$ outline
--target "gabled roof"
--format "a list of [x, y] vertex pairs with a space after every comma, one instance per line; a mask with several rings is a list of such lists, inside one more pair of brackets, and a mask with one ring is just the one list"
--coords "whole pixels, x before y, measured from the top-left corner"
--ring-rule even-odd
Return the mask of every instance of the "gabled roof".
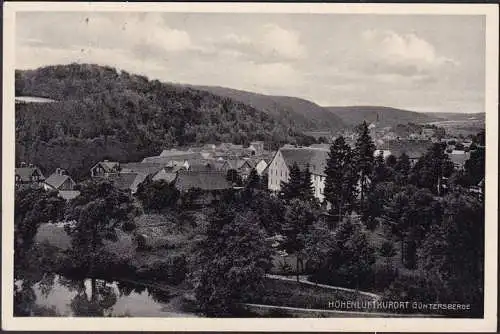
[[119, 173], [110, 177], [110, 180], [115, 187], [122, 190], [128, 190], [132, 189], [132, 186], [136, 178], [139, 174], [137, 173], [132, 172], [128, 173], [127, 172], [123, 173]]
[[307, 147], [288, 147], [286, 148], [281, 148], [280, 151], [285, 161], [286, 165], [290, 168], [296, 163], [301, 170], [305, 169], [309, 165], [310, 170], [312, 174], [324, 176], [326, 175], [325, 172], [326, 162], [328, 158], [328, 150], [323, 149], [319, 149]]
[[97, 167], [95, 166], [99, 165], [107, 172], [111, 172], [116, 170], [119, 166], [120, 165], [119, 162], [105, 161], [100, 161], [95, 165], [91, 168]]
[[251, 168], [253, 168], [252, 164], [247, 160], [241, 159], [228, 159], [226, 161], [228, 165], [229, 169], [233, 169], [237, 170], [242, 168], [246, 165], [247, 165]]
[[18, 167], [20, 168], [15, 168], [15, 175], [19, 176], [21, 181], [24, 182], [31, 182], [31, 178], [35, 172], [37, 172], [43, 181], [44, 177], [43, 175], [38, 167]]
[[166, 168], [161, 170], [158, 173], [153, 176], [152, 180], [155, 181], [163, 180], [170, 183], [170, 182], [174, 181], [177, 175], [177, 171], [175, 171], [175, 172], [170, 169], [167, 170]]
[[52, 173], [45, 181], [45, 183], [54, 188], [57, 189], [63, 184], [66, 180], [71, 179], [68, 175], [62, 175], [59, 173]]
[[154, 174], [161, 170], [164, 166], [162, 164], [152, 163], [148, 163], [134, 162], [132, 163], [125, 163], [121, 165], [122, 169], [122, 172], [133, 172], [148, 175]]
[[205, 171], [193, 172], [187, 171], [185, 172], [183, 171], [178, 173], [175, 183], [176, 188], [181, 191], [186, 191], [192, 188], [199, 188], [203, 190], [217, 190], [230, 189], [231, 185], [229, 181], [226, 180], [226, 176], [224, 173], [213, 171]]

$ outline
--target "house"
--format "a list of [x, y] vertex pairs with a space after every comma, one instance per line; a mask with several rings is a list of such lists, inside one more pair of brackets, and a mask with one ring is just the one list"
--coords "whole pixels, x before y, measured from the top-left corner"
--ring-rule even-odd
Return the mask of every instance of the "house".
[[[124, 172], [110, 175], [109, 179], [115, 188], [133, 193], [137, 190], [137, 186], [145, 179], [145, 175], [132, 172]], [[135, 181], [139, 177], [142, 181]]]
[[158, 181], [162, 180], [167, 182], [170, 183], [174, 181], [177, 176], [177, 172], [183, 168], [181, 167], [164, 167], [157, 173], [153, 176], [152, 180], [154, 181]]
[[226, 172], [232, 169], [237, 171], [238, 173], [242, 178], [244, 180], [249, 176], [253, 167], [252, 163], [248, 160], [242, 159], [229, 159], [225, 161], [225, 162], [222, 166], [221, 171]]
[[98, 177], [108, 177], [112, 175], [116, 174], [120, 172], [120, 163], [118, 162], [112, 162], [108, 160], [107, 160], [102, 161], [97, 163], [90, 169], [91, 177], [95, 178]]
[[41, 171], [38, 167], [31, 164], [27, 166], [23, 163], [20, 168], [15, 168], [15, 184], [17, 187], [28, 186], [42, 186], [45, 178]]
[[59, 168], [57, 168], [55, 172], [48, 177], [43, 184], [44, 189], [47, 190], [70, 191], [73, 190], [76, 183], [74, 181], [68, 174], [66, 170]]
[[226, 178], [226, 174], [221, 172], [215, 171], [179, 171], [173, 185], [183, 194], [187, 194], [190, 190], [195, 189], [199, 190], [199, 196], [193, 200], [195, 205], [203, 205], [210, 204], [220, 199], [222, 192], [232, 188], [231, 183]]
[[320, 149], [316, 149], [308, 147], [281, 147], [276, 153], [269, 165], [267, 170], [268, 174], [268, 189], [275, 192], [281, 191], [281, 182], [288, 182], [291, 167], [296, 163], [301, 170], [303, 170], [309, 166], [311, 173], [311, 180], [314, 190], [314, 195], [321, 203], [324, 198], [324, 191], [326, 175], [325, 172], [326, 163], [328, 156], [328, 150]]

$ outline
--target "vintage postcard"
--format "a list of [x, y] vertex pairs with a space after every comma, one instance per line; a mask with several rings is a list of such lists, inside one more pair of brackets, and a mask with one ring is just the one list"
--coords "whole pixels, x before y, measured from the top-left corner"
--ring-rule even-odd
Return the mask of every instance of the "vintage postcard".
[[497, 317], [498, 6], [490, 5], [311, 4], [243, 3], [35, 3], [8, 2], [4, 4], [2, 231], [2, 328], [7, 330], [304, 331], [496, 331]]

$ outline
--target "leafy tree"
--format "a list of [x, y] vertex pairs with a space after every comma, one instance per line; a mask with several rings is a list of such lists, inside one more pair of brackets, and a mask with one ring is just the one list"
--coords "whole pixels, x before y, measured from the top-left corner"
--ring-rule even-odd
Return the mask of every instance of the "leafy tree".
[[231, 316], [238, 308], [238, 304], [260, 296], [263, 292], [262, 285], [265, 273], [270, 267], [271, 250], [265, 239], [266, 233], [260, 228], [257, 215], [250, 211], [243, 211], [232, 205], [221, 205], [212, 217], [204, 239], [196, 247], [193, 279], [195, 287], [195, 295], [201, 311], [208, 316]]
[[166, 208], [174, 206], [179, 198], [180, 194], [174, 185], [164, 180], [152, 181], [151, 179], [147, 179], [147, 180], [139, 185], [137, 191], [136, 196], [141, 202], [145, 210], [159, 212]]
[[71, 201], [66, 213], [66, 220], [71, 223], [66, 225], [66, 230], [71, 238], [72, 247], [70, 252], [81, 271], [91, 275], [95, 274], [96, 266], [97, 265], [106, 263], [106, 255], [103, 248], [105, 240], [114, 241], [118, 239], [117, 232], [123, 225], [131, 220], [136, 211], [131, 198], [126, 192], [115, 188], [107, 181], [89, 181], [79, 185], [80, 195]]
[[340, 221], [344, 215], [347, 214], [352, 210], [355, 199], [357, 174], [356, 176], [353, 158], [353, 153], [350, 148], [345, 142], [344, 138], [340, 135], [331, 146], [325, 170], [326, 177], [324, 193], [326, 201], [330, 203], [331, 207], [330, 213]]
[[476, 186], [485, 176], [485, 148], [479, 148], [471, 152], [470, 157], [465, 163], [465, 174], [464, 176], [466, 181], [469, 186]]
[[[360, 222], [350, 218], [344, 220], [337, 228], [334, 233], [334, 240], [330, 245], [327, 254], [318, 271], [312, 278], [319, 282], [338, 285], [355, 288], [365, 287], [372, 272], [372, 266], [375, 260], [374, 255], [374, 251], [369, 244]], [[331, 236], [325, 234], [325, 237], [330, 238]]]
[[395, 169], [396, 166], [398, 162], [397, 158], [393, 155], [392, 154], [387, 157], [386, 162], [387, 167], [389, 167], [391, 169]]
[[58, 197], [57, 192], [47, 192], [40, 188], [28, 188], [26, 189], [19, 189], [15, 191], [14, 212], [14, 240], [15, 266], [22, 265], [25, 257], [29, 252], [32, 246], [39, 227], [42, 223], [58, 222], [63, 219], [64, 214], [65, 202], [62, 198]]
[[386, 212], [386, 208], [391, 205], [392, 202], [395, 195], [399, 190], [397, 186], [392, 182], [386, 182], [382, 183], [379, 183], [372, 187], [372, 189], [368, 195], [366, 202], [365, 210], [362, 213], [363, 223], [364, 221], [366, 225], [371, 231], [377, 227], [378, 223], [377, 219], [382, 219], [383, 221]]
[[287, 253], [295, 254], [297, 261], [297, 282], [299, 279], [299, 262], [301, 262], [302, 252], [305, 246], [305, 241], [307, 233], [317, 217], [314, 209], [311, 203], [309, 202], [298, 199], [292, 199], [286, 209], [284, 218], [285, 222], [282, 229], [286, 239], [282, 246]]
[[393, 243], [387, 240], [385, 241], [384, 241], [380, 247], [379, 252], [380, 256], [384, 257], [386, 260], [387, 265], [389, 265], [389, 260], [396, 255], [396, 251]]
[[436, 300], [443, 303], [458, 303], [465, 300], [471, 303], [472, 316], [482, 316], [483, 312], [484, 276], [484, 224], [485, 220], [484, 211], [484, 204], [473, 196], [459, 191], [448, 194], [444, 199], [444, 219], [442, 224], [434, 227], [425, 239], [420, 254], [420, 259], [422, 266], [430, 276], [436, 277], [438, 284]]
[[385, 209], [386, 217], [392, 226], [392, 231], [395, 236], [401, 240], [403, 264], [410, 269], [416, 267], [416, 252], [422, 241], [425, 236], [432, 227], [440, 224], [443, 214], [441, 204], [435, 200], [431, 192], [427, 189], [418, 189], [409, 185], [406, 189], [394, 195], [393, 199], [387, 205]]
[[355, 165], [357, 169], [360, 185], [360, 203], [362, 208], [364, 206], [365, 198], [368, 190], [370, 179], [373, 169], [374, 156], [375, 146], [370, 135], [368, 127], [366, 122], [363, 123], [360, 128], [359, 134], [355, 144]]
[[288, 182], [282, 182], [281, 188], [282, 190], [282, 197], [286, 200], [290, 200], [296, 198], [301, 198], [303, 193], [303, 177], [301, 172], [297, 164], [298, 163], [294, 163], [290, 169], [290, 172]]
[[448, 156], [444, 151], [445, 147], [443, 144], [435, 143], [427, 152], [424, 156], [420, 158], [412, 170], [411, 182], [421, 188], [427, 188], [437, 195], [442, 194], [442, 183], [443, 177], [450, 177], [453, 171], [454, 167]]

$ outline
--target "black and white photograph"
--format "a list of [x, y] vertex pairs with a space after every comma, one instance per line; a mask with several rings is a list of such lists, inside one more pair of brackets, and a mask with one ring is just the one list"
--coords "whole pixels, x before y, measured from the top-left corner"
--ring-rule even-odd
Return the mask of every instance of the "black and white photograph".
[[498, 78], [488, 81], [488, 75], [498, 76], [498, 7], [465, 5], [450, 13], [422, 12], [342, 11], [287, 5], [235, 7], [212, 4], [197, 8], [178, 4], [93, 6], [63, 4], [38, 10], [12, 4], [5, 48], [12, 58], [4, 73], [3, 189], [3, 302], [10, 304], [8, 317], [20, 322], [36, 319], [100, 321], [105, 318], [127, 327], [127, 318], [161, 319], [180, 320], [192, 325], [209, 317], [224, 321], [276, 320], [322, 322], [321, 328], [335, 328], [336, 321], [378, 321], [389, 329], [392, 319], [453, 325], [453, 320], [475, 319], [496, 325]]

